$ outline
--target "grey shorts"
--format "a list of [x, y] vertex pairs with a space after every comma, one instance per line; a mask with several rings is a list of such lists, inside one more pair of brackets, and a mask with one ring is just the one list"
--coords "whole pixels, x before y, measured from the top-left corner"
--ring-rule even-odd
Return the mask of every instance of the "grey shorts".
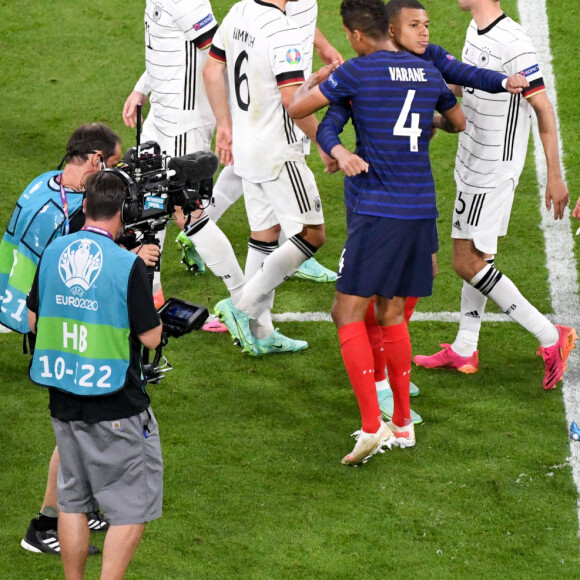
[[65, 513], [89, 513], [96, 499], [111, 525], [122, 525], [143, 523], [162, 517], [163, 465], [157, 421], [150, 408], [137, 415], [127, 418], [90, 424], [80, 421], [65, 422], [53, 418], [52, 421], [60, 457], [57, 486], [58, 508]]

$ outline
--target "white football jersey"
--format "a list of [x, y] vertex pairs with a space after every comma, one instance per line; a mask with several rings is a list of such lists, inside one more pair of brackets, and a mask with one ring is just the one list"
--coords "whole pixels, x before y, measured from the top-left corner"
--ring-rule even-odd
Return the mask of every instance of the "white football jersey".
[[290, 118], [282, 103], [280, 88], [294, 84], [300, 84], [304, 82], [303, 64], [302, 33], [285, 12], [274, 6], [257, 0], [247, 0], [235, 4], [225, 18], [214, 38], [210, 56], [227, 65], [227, 70], [233, 129], [233, 151], [236, 174], [255, 184], [276, 179], [286, 161], [304, 161], [302, 133]]
[[202, 74], [208, 53], [206, 49], [210, 46], [217, 24], [209, 0], [147, 0], [145, 14], [146, 72], [135, 87], [138, 91], [146, 93], [150, 91], [151, 112], [154, 116], [154, 124], [161, 133], [170, 136], [175, 136], [194, 128], [213, 126], [215, 121], [206, 93]]
[[467, 120], [466, 130], [460, 134], [455, 169], [456, 184], [459, 191], [475, 194], [491, 190], [501, 182], [511, 179], [517, 184], [525, 163], [530, 127], [532, 109], [526, 98], [545, 89], [544, 83], [535, 50], [529, 38], [520, 26], [504, 14], [484, 30], [479, 30], [472, 19], [468, 29], [462, 55], [464, 63], [500, 72], [508, 76], [517, 73], [523, 73], [531, 84], [520, 96], [507, 93], [492, 94], [469, 88], [463, 88], [462, 108]]
[[312, 72], [315, 31], [316, 31], [318, 9], [317, 0], [299, 0], [295, 1], [289, 1], [286, 6], [286, 12], [291, 18], [301, 31], [303, 39], [302, 44], [304, 52], [303, 55], [303, 66], [305, 78], [307, 78]]

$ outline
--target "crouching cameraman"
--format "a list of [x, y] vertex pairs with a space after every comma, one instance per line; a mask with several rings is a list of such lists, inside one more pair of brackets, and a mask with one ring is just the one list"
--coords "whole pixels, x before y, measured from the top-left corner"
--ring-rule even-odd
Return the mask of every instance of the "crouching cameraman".
[[30, 371], [31, 380], [49, 388], [50, 412], [61, 460], [58, 482], [58, 535], [66, 579], [82, 578], [89, 545], [89, 532], [86, 515], [97, 500], [110, 524], [103, 549], [102, 578], [122, 578], [136, 550], [147, 522], [161, 517], [163, 472], [158, 426], [150, 406], [142, 370], [142, 346], [153, 350], [161, 342], [162, 326], [155, 308], [144, 262], [114, 242], [122, 227], [121, 210], [126, 194], [126, 181], [117, 169], [99, 171], [87, 179], [85, 204], [86, 223], [81, 231], [58, 239], [48, 246], [41, 259], [27, 302], [30, 329], [37, 332], [36, 347]]

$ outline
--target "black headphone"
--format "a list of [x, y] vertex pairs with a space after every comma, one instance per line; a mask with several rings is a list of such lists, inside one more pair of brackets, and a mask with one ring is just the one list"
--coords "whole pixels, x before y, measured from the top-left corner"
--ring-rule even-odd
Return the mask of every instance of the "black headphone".
[[102, 171], [104, 173], [112, 173], [119, 177], [123, 183], [125, 194], [121, 210], [121, 220], [124, 225], [134, 223], [140, 215], [140, 205], [138, 197], [138, 190], [137, 186], [130, 176], [126, 172], [119, 168], [109, 168]]

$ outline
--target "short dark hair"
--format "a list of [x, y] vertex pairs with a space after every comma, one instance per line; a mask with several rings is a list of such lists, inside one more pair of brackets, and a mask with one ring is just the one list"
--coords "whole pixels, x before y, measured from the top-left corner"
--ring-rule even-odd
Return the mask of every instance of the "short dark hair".
[[79, 126], [73, 133], [69, 139], [67, 145], [66, 153], [64, 161], [68, 162], [72, 160], [86, 161], [89, 155], [97, 151], [102, 151], [105, 161], [114, 154], [117, 146], [120, 142], [120, 138], [108, 127], [101, 123], [92, 123]]
[[387, 21], [390, 22], [396, 20], [403, 8], [422, 10], [426, 10], [425, 9], [422, 3], [417, 0], [390, 0], [386, 5], [386, 9]]
[[107, 219], [113, 218], [122, 207], [123, 201], [126, 196], [126, 190], [127, 186], [123, 178], [113, 171], [108, 170], [98, 172], [90, 175], [86, 183], [86, 202], [85, 211], [87, 217], [94, 220]]
[[341, 14], [344, 26], [351, 31], [358, 30], [374, 40], [384, 38], [388, 33], [388, 21], [383, 0], [343, 0], [341, 6]]

